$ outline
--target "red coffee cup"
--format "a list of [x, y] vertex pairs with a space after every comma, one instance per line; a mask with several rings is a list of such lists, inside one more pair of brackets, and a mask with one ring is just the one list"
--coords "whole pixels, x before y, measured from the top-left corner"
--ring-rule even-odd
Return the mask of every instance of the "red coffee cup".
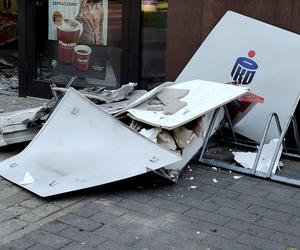
[[88, 69], [89, 67], [90, 55], [92, 51], [92, 50], [89, 46], [83, 45], [77, 45], [74, 50], [75, 52], [75, 65], [76, 69], [83, 71], [89, 70]]
[[65, 64], [71, 64], [73, 63], [75, 58], [74, 49], [79, 39], [80, 35], [81, 24], [76, 20], [70, 19], [64, 19], [63, 25], [59, 26], [57, 26], [58, 48], [58, 55], [61, 62]]

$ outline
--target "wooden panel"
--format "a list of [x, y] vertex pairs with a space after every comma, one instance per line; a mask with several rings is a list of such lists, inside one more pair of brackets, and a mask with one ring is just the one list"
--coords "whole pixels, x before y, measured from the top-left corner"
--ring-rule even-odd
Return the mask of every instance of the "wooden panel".
[[187, 63], [195, 52], [199, 46], [199, 42], [201, 37], [201, 30], [202, 4], [202, 0], [169, 0], [168, 24], [167, 37], [166, 60], [166, 79], [170, 81], [174, 81]]
[[229, 9], [236, 12], [279, 27], [286, 29], [290, 29], [291, 18], [292, 14], [293, 0], [248, 0], [239, 1], [235, 0], [203, 0], [203, 12], [202, 35], [201, 40], [203, 41], [216, 24]]
[[166, 76], [167, 80], [175, 80], [184, 67], [209, 33], [226, 12], [226, 11], [231, 10], [276, 26], [298, 33], [300, 33], [300, 0], [245, 0], [241, 1], [237, 0], [188, 0], [184, 1], [180, 0], [169, 0], [169, 7], [168, 26], [166, 60]]
[[298, 0], [294, 0], [293, 6], [293, 10], [291, 22], [291, 31], [295, 32], [296, 33], [300, 34], [300, 1]]

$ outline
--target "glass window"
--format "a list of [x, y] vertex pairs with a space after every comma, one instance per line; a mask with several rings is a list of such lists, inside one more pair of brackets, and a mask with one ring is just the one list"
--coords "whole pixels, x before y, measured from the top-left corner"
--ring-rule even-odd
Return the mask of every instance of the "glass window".
[[165, 79], [165, 62], [167, 23], [168, 4], [168, 0], [142, 0], [142, 34], [141, 47], [142, 51], [141, 55], [142, 63], [141, 67], [142, 77], [142, 82], [145, 88], [150, 88], [159, 83], [163, 82]]
[[18, 95], [18, 52], [17, 29], [17, 16], [18, 18], [17, 9], [17, 0], [0, 0], [0, 93]]
[[100, 85], [114, 88], [118, 86], [120, 82], [121, 56], [122, 34], [121, 35], [122, 23], [122, 1], [114, 0], [48, 0], [46, 5], [44, 1], [37, 2], [36, 9], [36, 62], [37, 66], [36, 79], [61, 84], [66, 84], [72, 76], [77, 76], [76, 85], [88, 86], [93, 85]]

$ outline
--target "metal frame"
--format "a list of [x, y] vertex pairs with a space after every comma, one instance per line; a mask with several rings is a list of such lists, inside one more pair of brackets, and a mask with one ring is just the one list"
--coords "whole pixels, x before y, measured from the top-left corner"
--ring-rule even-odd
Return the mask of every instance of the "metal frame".
[[[279, 117], [277, 113], [273, 113], [268, 117], [258, 149], [254, 164], [253, 169], [249, 169], [243, 168], [233, 164], [229, 164], [221, 160], [205, 159], [204, 154], [207, 149], [210, 134], [214, 125], [217, 116], [221, 108], [215, 110], [209, 125], [207, 133], [205, 137], [204, 144], [199, 157], [199, 162], [210, 165], [247, 174], [249, 174], [264, 178], [268, 178], [276, 181], [294, 185], [300, 186], [300, 180], [289, 178], [282, 176], [277, 175], [272, 173], [273, 168], [280, 150], [281, 145], [283, 145], [283, 151], [282, 155], [286, 157], [290, 157], [295, 159], [300, 160], [300, 141], [298, 127], [297, 122], [295, 116], [291, 116], [288, 120], [283, 129], [282, 130]], [[257, 171], [257, 167], [259, 160], [261, 156], [262, 150], [266, 142], [266, 138], [270, 129], [270, 125], [273, 120], [275, 120], [279, 136], [279, 139], [270, 165], [267, 173]], [[233, 129], [232, 123], [227, 107], [223, 106], [225, 113], [225, 118], [228, 124], [228, 127], [232, 135], [232, 141], [227, 140], [223, 140], [223, 142], [236, 146], [252, 149], [256, 149], [256, 146], [251, 145], [246, 142], [239, 142], [237, 138]], [[291, 123], [293, 127], [293, 133], [296, 144], [296, 153], [289, 153], [284, 141], [286, 134]]]

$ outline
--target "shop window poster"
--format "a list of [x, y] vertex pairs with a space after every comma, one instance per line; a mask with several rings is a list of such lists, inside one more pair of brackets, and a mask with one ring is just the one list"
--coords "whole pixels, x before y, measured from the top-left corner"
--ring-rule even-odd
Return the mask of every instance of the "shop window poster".
[[0, 11], [4, 13], [16, 13], [17, 11], [17, 0], [0, 0]]
[[85, 78], [101, 79], [105, 79], [106, 61], [105, 47], [107, 44], [108, 6], [108, 0], [49, 0], [49, 20], [48, 35], [50, 51], [49, 65], [52, 70], [57, 73], [69, 75], [74, 75]]

